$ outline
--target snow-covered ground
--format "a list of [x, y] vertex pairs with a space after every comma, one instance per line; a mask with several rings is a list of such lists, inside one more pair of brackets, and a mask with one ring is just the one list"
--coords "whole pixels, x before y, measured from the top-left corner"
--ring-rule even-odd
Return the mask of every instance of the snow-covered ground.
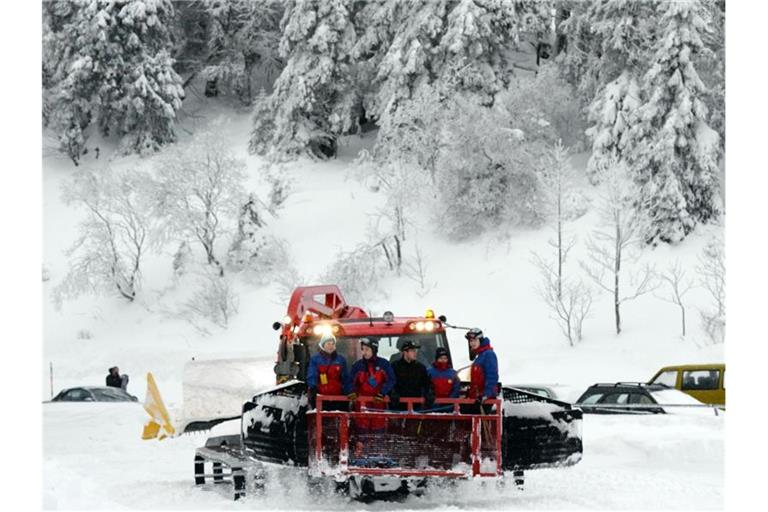
[[478, 482], [463, 482], [454, 489], [436, 488], [421, 497], [410, 497], [403, 503], [379, 503], [365, 505], [342, 498], [310, 499], [304, 486], [305, 473], [297, 468], [278, 468], [269, 473], [265, 497], [248, 497], [242, 502], [233, 502], [224, 489], [198, 488], [193, 483], [193, 452], [206, 441], [203, 433], [160, 441], [140, 441], [140, 435], [145, 415], [140, 405], [133, 403], [48, 403], [43, 406], [44, 435], [43, 439], [44, 507], [48, 509], [105, 509], [340, 510], [485, 510], [514, 509], [551, 510], [566, 509], [587, 510], [645, 509], [708, 510], [723, 508], [724, 436], [724, 416], [652, 415], [587, 415], [583, 423], [584, 459], [574, 467], [526, 472], [526, 489], [521, 491], [509, 486], [500, 491], [493, 485], [483, 486]]
[[[543, 253], [552, 234], [548, 229], [501, 229], [458, 244], [444, 239], [434, 230], [436, 220], [426, 214], [414, 220], [413, 236], [423, 252], [429, 281], [437, 284], [429, 294], [420, 297], [416, 283], [395, 275], [382, 280], [381, 292], [360, 305], [373, 313], [419, 314], [429, 307], [458, 325], [481, 325], [499, 355], [501, 380], [507, 384], [559, 384], [572, 390], [572, 399], [593, 382], [647, 380], [662, 365], [724, 361], [723, 346], [708, 344], [699, 327], [695, 308], [707, 306], [704, 290], [694, 288], [689, 295], [689, 336], [680, 339], [678, 309], [650, 294], [623, 305], [623, 333], [615, 336], [609, 295], [597, 294], [591, 318], [584, 323], [585, 340], [571, 349], [534, 290], [539, 277], [530, 261], [532, 249]], [[132, 377], [129, 391], [144, 399], [144, 375], [151, 370], [173, 415], [182, 409], [184, 366], [190, 359], [256, 357], [262, 369], [253, 379], [256, 386], [273, 383], [272, 365], [277, 341], [271, 323], [283, 317], [288, 296], [277, 284], [258, 286], [240, 279], [236, 284], [240, 299], [239, 313], [226, 330], [212, 329], [206, 334], [179, 315], [180, 305], [192, 290], [172, 286], [170, 262], [175, 246], [146, 260], [142, 293], [134, 305], [112, 297], [83, 297], [55, 309], [50, 293], [67, 271], [63, 251], [75, 239], [81, 212], [61, 204], [60, 187], [75, 171], [70, 162], [45, 149], [43, 178], [44, 264], [52, 278], [43, 284], [43, 355], [39, 363], [43, 400], [50, 397], [49, 367], [53, 365], [54, 393], [68, 386], [102, 384], [108, 367], [115, 365]], [[508, 490], [502, 494], [470, 484], [455, 491], [437, 491], [428, 499], [411, 498], [402, 508], [663, 509], [722, 509], [724, 481], [724, 418], [588, 416], [584, 423], [584, 460], [572, 469], [531, 471], [525, 493]], [[203, 434], [159, 442], [138, 440], [145, 414], [136, 404], [44, 404], [43, 409], [43, 488], [45, 508], [228, 508], [291, 509], [316, 508], [319, 504], [309, 501], [296, 474], [279, 475], [268, 498], [234, 505], [218, 494], [193, 488], [191, 476], [193, 449], [204, 442]], [[267, 230], [287, 240], [295, 267], [308, 284], [316, 284], [339, 250], [349, 251], [365, 240], [370, 221], [384, 198], [355, 179], [353, 161], [359, 148], [371, 144], [372, 133], [363, 140], [353, 139], [337, 159], [326, 162], [301, 161], [287, 166], [294, 187], [277, 218], [269, 218]], [[261, 159], [245, 153], [250, 116], [230, 113], [216, 121], [223, 110], [210, 109], [196, 114], [195, 124], [215, 123], [231, 139], [233, 151], [246, 160], [252, 188], [257, 186]], [[691, 274], [707, 238], [720, 227], [705, 226], [679, 246], [645, 250], [644, 259], [661, 267], [678, 258]], [[568, 227], [580, 239], [570, 258], [583, 259], [583, 239], [597, 223], [593, 209]], [[115, 156], [102, 149], [100, 162], [86, 157], [82, 165], [149, 166], [152, 159]], [[457, 366], [467, 363], [466, 346], [459, 331], [448, 333]], [[320, 508], [361, 508], [331, 500]], [[576, 155], [573, 164], [583, 169], [587, 155]], [[385, 509], [393, 505], [374, 504], [370, 508]]]

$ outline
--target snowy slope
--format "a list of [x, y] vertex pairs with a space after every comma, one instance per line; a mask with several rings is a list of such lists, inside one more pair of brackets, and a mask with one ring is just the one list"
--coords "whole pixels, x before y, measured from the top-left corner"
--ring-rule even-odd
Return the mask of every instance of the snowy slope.
[[[680, 340], [677, 308], [648, 294], [623, 306], [624, 331], [618, 338], [613, 331], [612, 307], [608, 295], [597, 293], [591, 318], [584, 325], [585, 341], [571, 349], [533, 289], [539, 278], [531, 262], [531, 251], [546, 252], [550, 230], [502, 229], [459, 244], [440, 237], [429, 214], [419, 215], [408, 244], [417, 239], [427, 264], [428, 279], [438, 284], [425, 298], [418, 295], [418, 285], [404, 277], [390, 276], [381, 283], [386, 294], [361, 305], [373, 313], [417, 314], [429, 307], [458, 325], [479, 325], [491, 339], [499, 357], [501, 380], [506, 383], [562, 383], [577, 394], [595, 381], [647, 380], [661, 365], [724, 361], [723, 346], [709, 346], [699, 328], [696, 307], [707, 306], [705, 292], [695, 288], [688, 296], [689, 336]], [[152, 371], [171, 410], [181, 410], [183, 368], [191, 358], [252, 357], [262, 362], [255, 380], [264, 387], [274, 381], [271, 367], [276, 347], [272, 322], [283, 317], [288, 296], [276, 283], [261, 287], [239, 280], [240, 309], [227, 330], [211, 329], [207, 335], [179, 316], [180, 305], [192, 290], [172, 287], [170, 262], [175, 246], [146, 260], [142, 296], [133, 305], [112, 297], [83, 297], [57, 310], [50, 299], [51, 290], [66, 274], [65, 248], [74, 240], [81, 212], [63, 205], [58, 191], [74, 170], [71, 163], [44, 148], [43, 163], [44, 264], [52, 278], [45, 283], [43, 359], [40, 363], [43, 399], [49, 399], [49, 364], [53, 363], [54, 393], [67, 386], [103, 383], [107, 368], [116, 364], [133, 378], [128, 390], [144, 398], [144, 373]], [[585, 425], [585, 459], [568, 471], [543, 471], [530, 475], [531, 491], [514, 499], [525, 508], [618, 508], [687, 508], [687, 500], [696, 499], [696, 508], [719, 508], [722, 497], [722, 419], [699, 424], [690, 419], [589, 418]], [[204, 438], [188, 437], [161, 445], [138, 442], [142, 410], [112, 415], [107, 406], [80, 407], [44, 406], [44, 469], [46, 505], [61, 507], [233, 508], [209, 492], [188, 496], [192, 451]], [[366, 229], [384, 198], [354, 179], [352, 162], [360, 147], [371, 145], [373, 133], [362, 140], [352, 140], [332, 162], [292, 162], [287, 168], [294, 186], [278, 218], [268, 219], [268, 231], [287, 239], [293, 263], [308, 284], [315, 284], [339, 250], [349, 251], [366, 239]], [[245, 152], [250, 116], [208, 107], [186, 120], [189, 131], [212, 123], [231, 140], [233, 150], [246, 159], [251, 187], [256, 185], [262, 160]], [[663, 266], [678, 257], [690, 274], [709, 233], [720, 228], [709, 226], [698, 231], [680, 246], [645, 251], [644, 260]], [[100, 161], [85, 158], [84, 165], [141, 166], [151, 166], [151, 159], [109, 155], [109, 142], [93, 141], [102, 146]], [[568, 226], [581, 242], [596, 223], [593, 211]], [[467, 363], [466, 347], [460, 332], [448, 333], [457, 366]], [[502, 507], [507, 497], [494, 497], [460, 501], [461, 508]], [[108, 454], [118, 450], [129, 471], [112, 468]], [[269, 502], [264, 507], [301, 508], [303, 500]], [[570, 254], [573, 263], [584, 257], [582, 243]], [[557, 498], [557, 488], [573, 490], [574, 498]], [[583, 169], [587, 155], [576, 155], [573, 163]], [[585, 183], [585, 193], [595, 195]], [[97, 471], [103, 464], [113, 469]], [[427, 506], [416, 500], [414, 508]]]

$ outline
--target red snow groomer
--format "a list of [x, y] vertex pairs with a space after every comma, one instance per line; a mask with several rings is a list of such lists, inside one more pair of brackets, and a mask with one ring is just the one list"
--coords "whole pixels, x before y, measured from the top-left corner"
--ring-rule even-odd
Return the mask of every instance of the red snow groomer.
[[[566, 403], [501, 385], [498, 399], [486, 400], [484, 412], [470, 399], [436, 399], [433, 404], [425, 404], [421, 398], [401, 398], [405, 411], [365, 407], [374, 397], [357, 397], [360, 407], [352, 408], [346, 396], [316, 396], [316, 407], [310, 410], [305, 380], [309, 358], [317, 352], [320, 336], [330, 332], [337, 338], [336, 353], [346, 358], [349, 367], [361, 357], [360, 337], [378, 339], [378, 355], [393, 362], [400, 357], [401, 340], [409, 339], [420, 344], [419, 361], [429, 367], [439, 346], [451, 352], [446, 334], [446, 320], [429, 310], [422, 316], [397, 317], [389, 311], [374, 319], [359, 307], [347, 305], [337, 286], [298, 287], [292, 294], [286, 317], [272, 326], [281, 333], [275, 372], [278, 386], [260, 393], [243, 405], [239, 435], [211, 437], [203, 448], [198, 449], [195, 461], [196, 483], [203, 484], [210, 475], [217, 481], [232, 481], [237, 499], [249, 489], [262, 490], [266, 466], [272, 463], [307, 467], [308, 488], [322, 492], [332, 490], [365, 500], [424, 491], [430, 481], [445, 479], [490, 478], [503, 482], [506, 473], [513, 473], [519, 486], [525, 469], [573, 465], [581, 459], [581, 411]], [[213, 473], [205, 472], [207, 463], [213, 464]]]

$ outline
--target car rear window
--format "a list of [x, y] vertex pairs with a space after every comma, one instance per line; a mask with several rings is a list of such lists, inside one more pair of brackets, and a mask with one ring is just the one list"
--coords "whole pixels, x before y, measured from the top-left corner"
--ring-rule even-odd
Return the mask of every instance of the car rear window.
[[720, 374], [719, 370], [689, 370], [683, 372], [682, 389], [687, 390], [705, 390], [718, 389], [719, 386]]
[[653, 404], [654, 402], [650, 397], [643, 393], [631, 393], [629, 397], [629, 404]]
[[611, 393], [606, 396], [602, 403], [611, 404], [626, 404], [628, 399], [629, 393]]

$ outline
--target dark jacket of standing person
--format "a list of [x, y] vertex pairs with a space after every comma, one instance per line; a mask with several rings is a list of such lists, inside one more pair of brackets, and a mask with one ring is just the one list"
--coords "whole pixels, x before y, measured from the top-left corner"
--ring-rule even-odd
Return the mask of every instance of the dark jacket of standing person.
[[[431, 389], [431, 382], [425, 366], [417, 360], [410, 361], [406, 361], [405, 357], [402, 357], [391, 365], [395, 376], [395, 384], [391, 396], [394, 401], [391, 408], [399, 410], [406, 410], [408, 406], [399, 403], [399, 398], [412, 397], [421, 398], [425, 398], [430, 402], [432, 398]], [[406, 341], [403, 345], [403, 352], [410, 347], [418, 348], [412, 341]]]
[[119, 373], [119, 367], [113, 367], [108, 370], [109, 372], [106, 378], [106, 386], [111, 387], [122, 388], [122, 379]]

